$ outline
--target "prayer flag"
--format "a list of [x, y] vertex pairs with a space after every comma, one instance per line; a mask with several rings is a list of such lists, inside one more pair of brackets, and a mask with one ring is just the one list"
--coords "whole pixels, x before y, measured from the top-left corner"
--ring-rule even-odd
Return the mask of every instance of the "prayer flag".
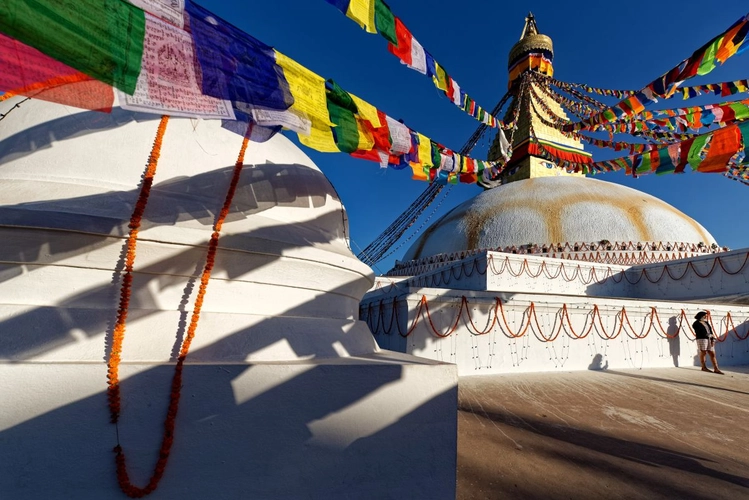
[[130, 3], [158, 18], [180, 28], [184, 28], [184, 18], [185, 0], [126, 0]]
[[435, 86], [441, 90], [446, 91], [448, 87], [447, 84], [447, 80], [448, 76], [446, 72], [443, 67], [441, 67], [435, 60], [435, 75], [433, 79]]
[[395, 25], [395, 17], [387, 4], [381, 0], [375, 0], [375, 25], [380, 34], [392, 44], [398, 44]]
[[427, 71], [426, 66], [426, 55], [424, 50], [421, 44], [414, 38], [412, 38], [411, 43], [411, 62], [408, 67], [417, 71], [425, 75]]
[[744, 162], [749, 161], [749, 121], [747, 121], [742, 123], [738, 124], [739, 130], [742, 137], [743, 150], [744, 154]]
[[369, 121], [373, 127], [378, 128], [382, 126], [377, 109], [372, 105], [362, 99], [361, 99], [353, 94], [349, 94], [352, 99], [357, 107], [357, 111], [360, 117], [365, 120]]
[[710, 134], [704, 134], [694, 138], [693, 142], [692, 142], [688, 152], [687, 160], [692, 170], [697, 170], [704, 157], [702, 155], [708, 140], [710, 139]]
[[[282, 120], [297, 118], [309, 129], [298, 131], [300, 143], [319, 151], [324, 152], [335, 152], [339, 151], [330, 129], [331, 123], [327, 105], [325, 82], [323, 78], [284, 55], [276, 51], [276, 61], [283, 70], [294, 102], [287, 112], [283, 113]], [[288, 127], [292, 122], [280, 121], [276, 124], [281, 124]]]
[[375, 0], [350, 0], [347, 11], [345, 12], [346, 16], [353, 20], [369, 33], [377, 33], [375, 22]]
[[712, 71], [716, 66], [716, 54], [723, 41], [723, 37], [720, 37], [715, 40], [706, 47], [701, 59], [699, 67], [697, 71], [697, 75], [704, 75]]
[[390, 153], [398, 155], [408, 153], [411, 148], [411, 140], [409, 128], [405, 125], [388, 116], [386, 116], [388, 126], [390, 133], [391, 142]]
[[704, 160], [698, 165], [697, 170], [701, 172], [710, 173], [721, 173], [725, 172], [729, 161], [739, 150], [740, 146], [741, 136], [739, 129], [735, 124], [727, 127], [716, 130], [712, 132], [712, 136], [707, 153]]
[[430, 139], [422, 134], [417, 133], [418, 141], [418, 150], [419, 162], [425, 167], [429, 167], [433, 166], [431, 155], [431, 143]]
[[112, 87], [54, 59], [27, 45], [4, 35], [0, 34], [0, 70], [0, 91], [7, 92], [75, 107], [109, 112], [115, 99]]
[[0, 32], [36, 49], [50, 57], [129, 94], [134, 92], [141, 65], [145, 27], [145, 16], [143, 11], [128, 3], [117, 0], [78, 0], [74, 2], [61, 2], [57, 0], [22, 1], [4, 2], [0, 10]]
[[352, 153], [360, 149], [359, 144], [359, 129], [355, 115], [357, 109], [352, 98], [339, 86], [333, 80], [328, 80], [327, 91], [327, 107], [331, 121], [335, 126], [332, 130], [332, 132], [336, 146], [341, 152]]
[[277, 64], [275, 51], [269, 46], [252, 37], [198, 5], [188, 0], [186, 10], [190, 17], [190, 27], [195, 47], [195, 52], [202, 77], [202, 92], [206, 95], [230, 101], [239, 109], [249, 110], [255, 108], [262, 108], [266, 110], [286, 111], [294, 101], [282, 68]]
[[749, 117], [749, 108], [746, 104], [740, 103], [732, 103], [728, 105], [734, 112], [735, 116], [734, 117], [735, 120], [743, 120]]
[[[748, 25], [746, 20], [741, 21], [736, 23], [734, 27], [728, 30], [719, 47], [716, 53], [716, 58], [720, 63], [724, 63], [727, 59], [736, 53], [743, 40], [740, 36], [740, 31]], [[737, 37], [736, 41], [733, 40]]]
[[462, 106], [462, 102], [461, 99], [462, 95], [460, 87], [456, 81], [451, 78], [452, 84], [452, 93], [450, 97], [453, 103], [458, 106]]
[[399, 18], [395, 17], [395, 26], [397, 39], [398, 43], [396, 44], [388, 43], [388, 50], [403, 62], [408, 65], [412, 64], [412, 51], [411, 42], [413, 38], [412, 34], [408, 30]]
[[146, 12], [146, 18], [142, 69], [135, 90], [131, 96], [119, 90], [120, 104], [123, 109], [179, 116], [221, 119], [235, 119], [230, 101], [220, 99], [203, 94], [195, 72], [193, 43], [189, 33]]

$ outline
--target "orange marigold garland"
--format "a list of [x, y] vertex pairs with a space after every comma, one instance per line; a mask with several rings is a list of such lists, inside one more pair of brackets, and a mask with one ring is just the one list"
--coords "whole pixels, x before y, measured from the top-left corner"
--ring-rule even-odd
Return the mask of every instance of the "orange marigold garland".
[[136, 251], [137, 238], [143, 214], [147, 205], [161, 150], [162, 142], [169, 117], [165, 115], [161, 118], [153, 145], [142, 180], [141, 189], [128, 226], [130, 230], [127, 241], [127, 250], [125, 260], [125, 272], [122, 278], [119, 306], [112, 338], [112, 345], [108, 361], [108, 396], [111, 420], [114, 424], [118, 421], [120, 410], [119, 367], [131, 292], [133, 278], [132, 274]]
[[[216, 252], [218, 247], [219, 234], [232, 202], [244, 163], [244, 157], [249, 141], [250, 129], [244, 138], [234, 170], [232, 179], [223, 205], [214, 225], [212, 234], [209, 242], [205, 265], [201, 276], [200, 283], [189, 325], [179, 353], [172, 382], [169, 403], [159, 455], [154, 471], [147, 485], [142, 488], [136, 486], [131, 483], [127, 471], [126, 459], [123, 450], [119, 444], [115, 447], [118, 482], [122, 491], [132, 498], [140, 498], [149, 494], [155, 490], [163, 474], [168, 461], [174, 438], [175, 423], [181, 394], [183, 366], [195, 334], [206, 290], [215, 261]], [[119, 390], [117, 389], [118, 401], [119, 406]]]

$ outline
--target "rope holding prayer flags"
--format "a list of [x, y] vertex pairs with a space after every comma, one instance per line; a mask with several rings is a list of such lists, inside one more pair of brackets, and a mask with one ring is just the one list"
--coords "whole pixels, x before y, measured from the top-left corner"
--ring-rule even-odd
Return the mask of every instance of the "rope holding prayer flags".
[[499, 120], [473, 101], [461, 87], [418, 41], [399, 18], [393, 14], [389, 6], [382, 0], [325, 0], [354, 21], [369, 33], [378, 33], [388, 41], [388, 51], [397, 57], [402, 63], [426, 76], [431, 78], [435, 86], [445, 94], [452, 103], [477, 120], [492, 128], [508, 128]]
[[[0, 59], [6, 70], [0, 77], [0, 90], [96, 110], [108, 110], [112, 104], [112, 87], [117, 88], [122, 108], [165, 115], [222, 119], [222, 125], [244, 133], [249, 127], [252, 140], [265, 141], [283, 127], [295, 131], [304, 145], [320, 151], [343, 152], [397, 169], [411, 168], [414, 178], [446, 184], [495, 178], [506, 166], [509, 144], [501, 129], [514, 130], [520, 107], [516, 102], [513, 123], [503, 124], [475, 102], [418, 41], [382, 0], [327, 0], [370, 33], [379, 33], [388, 40], [388, 49], [405, 64], [427, 76], [457, 106], [487, 126], [499, 129], [503, 157], [496, 163], [465, 157], [435, 142], [289, 58], [257, 40], [189, 0], [96, 0], [81, 0], [77, 7], [49, 0], [29, 2], [14, 2], [0, 10]], [[541, 99], [533, 85], [522, 85], [535, 112], [536, 101], [547, 116], [541, 122], [566, 136], [617, 151], [628, 151], [632, 156], [591, 164], [589, 156], [537, 137], [528, 152], [556, 158], [561, 167], [590, 173], [625, 168], [633, 174], [681, 172], [688, 163], [696, 172], [721, 172], [738, 179], [746, 179], [748, 100], [648, 112], [644, 107], [660, 98], [670, 98], [684, 79], [709, 73], [717, 65], [748, 48], [749, 16], [745, 16], [664, 75], [638, 92], [610, 90], [553, 80], [551, 62], [530, 54], [528, 68], [522, 67], [517, 77], [534, 82], [545, 94]], [[747, 80], [681, 88], [685, 99], [705, 93], [727, 96], [749, 91]], [[549, 98], [582, 120], [574, 123], [548, 109], [543, 99]], [[624, 98], [617, 104], [609, 107], [582, 92]], [[610, 141], [581, 135], [579, 131], [608, 130]], [[646, 143], [612, 141], [614, 133], [631, 134]], [[713, 129], [701, 135], [690, 135], [706, 128]]]
[[645, 109], [645, 105], [656, 102], [658, 97], [670, 97], [680, 85], [684, 81], [698, 75], [705, 75], [714, 69], [716, 61], [723, 63], [729, 58], [745, 50], [749, 44], [744, 43], [749, 32], [749, 13], [738, 20], [725, 31], [708, 42], [686, 59], [666, 73], [649, 84], [640, 91], [624, 99], [617, 104], [594, 116], [566, 126], [566, 130], [596, 129], [599, 124], [615, 121], [618, 117], [636, 115]]

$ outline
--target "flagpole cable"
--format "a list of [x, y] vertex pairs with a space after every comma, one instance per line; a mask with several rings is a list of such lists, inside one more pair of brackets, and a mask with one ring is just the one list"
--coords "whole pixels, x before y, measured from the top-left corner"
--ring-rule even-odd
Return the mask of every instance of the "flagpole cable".
[[[370, 266], [380, 261], [393, 252], [388, 252], [403, 235], [434, 201], [445, 186], [433, 181], [411, 204], [405, 211], [366, 247], [356, 256], [366, 264]], [[468, 155], [489, 127], [485, 124], [481, 124], [469, 138], [458, 153], [464, 156]], [[508, 100], [513, 97], [512, 91], [508, 91], [490, 113], [495, 116], [499, 113]], [[423, 224], [416, 232], [422, 230]]]

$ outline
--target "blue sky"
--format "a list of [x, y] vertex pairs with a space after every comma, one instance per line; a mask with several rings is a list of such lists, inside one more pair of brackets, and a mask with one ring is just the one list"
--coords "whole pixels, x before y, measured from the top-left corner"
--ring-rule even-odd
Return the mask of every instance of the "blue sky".
[[[512, 45], [518, 40], [528, 11], [533, 11], [540, 31], [553, 39], [555, 78], [607, 88], [638, 89], [664, 73], [748, 11], [745, 2], [720, 3], [686, 0], [673, 3], [632, 0], [628, 2], [585, 2], [586, 8], [572, 2], [544, 1], [525, 2], [414, 0], [389, 0], [390, 7], [428, 51], [479, 104], [491, 110], [507, 88], [507, 56]], [[261, 2], [253, 0], [203, 0], [200, 4], [322, 76], [330, 79], [420, 132], [449, 147], [459, 149], [478, 124], [444, 97], [426, 77], [405, 67], [387, 51], [384, 37], [366, 33], [324, 0], [277, 0]], [[427, 187], [425, 183], [411, 180], [410, 170], [381, 169], [375, 164], [340, 153], [321, 153], [302, 147], [334, 184], [349, 214], [352, 248], [356, 254], [384, 229]], [[597, 176], [601, 180], [627, 185], [665, 200], [704, 225], [720, 244], [734, 249], [749, 247], [749, 228], [742, 209], [749, 193], [749, 187], [719, 175], [693, 173], [632, 179], [616, 172]], [[690, 79], [690, 84], [721, 82], [749, 77], [749, 52], [732, 59], [705, 77]], [[453, 187], [431, 220], [482, 191], [468, 184]], [[407, 248], [408, 244], [374, 268], [377, 273], [386, 272]], [[485, 158], [488, 134], [474, 151], [473, 157]], [[672, 100], [668, 107], [685, 106], [680, 98]]]

